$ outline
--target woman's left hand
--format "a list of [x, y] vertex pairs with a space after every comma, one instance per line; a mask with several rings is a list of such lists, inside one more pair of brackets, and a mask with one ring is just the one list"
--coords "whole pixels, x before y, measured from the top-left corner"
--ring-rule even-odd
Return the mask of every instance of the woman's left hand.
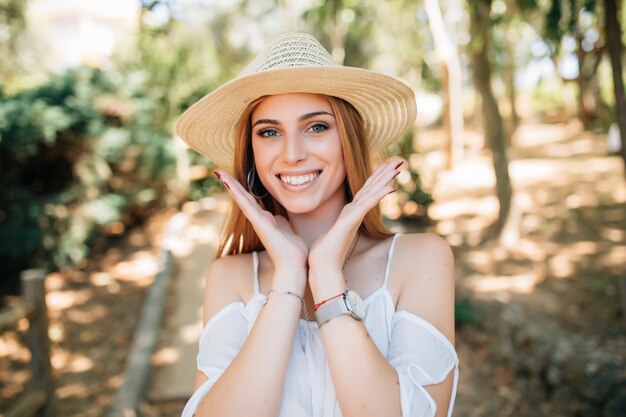
[[367, 180], [363, 186], [355, 195], [352, 202], [345, 205], [335, 223], [328, 232], [314, 243], [309, 252], [308, 262], [310, 270], [331, 272], [342, 269], [352, 242], [366, 214], [373, 208], [387, 195], [396, 190], [388, 184], [399, 174], [398, 169], [404, 162], [395, 160], [379, 166]]

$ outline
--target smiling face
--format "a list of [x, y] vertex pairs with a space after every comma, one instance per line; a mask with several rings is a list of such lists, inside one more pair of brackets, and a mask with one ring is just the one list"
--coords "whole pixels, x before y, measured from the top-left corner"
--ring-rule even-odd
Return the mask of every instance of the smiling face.
[[334, 112], [327, 98], [321, 95], [307, 94], [285, 94], [266, 97], [251, 113], [251, 137], [254, 159], [260, 180], [272, 196], [290, 213], [309, 213], [331, 201], [342, 206], [345, 204], [344, 182], [346, 175], [342, 148]]

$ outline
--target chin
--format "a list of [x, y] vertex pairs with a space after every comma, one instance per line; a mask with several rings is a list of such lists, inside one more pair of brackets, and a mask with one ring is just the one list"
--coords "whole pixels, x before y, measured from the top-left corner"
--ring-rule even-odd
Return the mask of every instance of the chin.
[[301, 202], [297, 202], [293, 201], [285, 202], [279, 201], [288, 213], [297, 214], [305, 214], [314, 211], [317, 206], [313, 201]]

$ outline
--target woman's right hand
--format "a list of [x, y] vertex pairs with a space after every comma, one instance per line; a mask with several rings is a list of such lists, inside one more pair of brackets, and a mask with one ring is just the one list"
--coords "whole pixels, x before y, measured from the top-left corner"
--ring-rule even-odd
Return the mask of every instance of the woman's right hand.
[[[306, 277], [306, 273], [299, 274], [306, 271], [308, 259], [308, 248], [304, 240], [294, 232], [290, 224], [286, 218], [280, 215], [274, 215], [261, 207], [253, 196], [233, 177], [223, 171], [215, 171], [217, 176], [230, 192], [232, 198], [252, 225], [274, 265], [276, 271], [287, 272], [279, 276], [289, 276], [293, 274]], [[283, 290], [297, 290], [300, 294], [304, 289], [305, 282], [299, 283], [300, 288], [279, 288]], [[278, 286], [283, 287], [282, 283]]]

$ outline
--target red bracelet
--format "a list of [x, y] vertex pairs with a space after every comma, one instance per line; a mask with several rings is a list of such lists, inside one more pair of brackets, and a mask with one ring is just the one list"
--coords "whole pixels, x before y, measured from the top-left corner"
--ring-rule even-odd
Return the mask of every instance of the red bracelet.
[[314, 305], [314, 309], [316, 312], [318, 308], [329, 301], [344, 295], [344, 292], [343, 292], [339, 294], [322, 301], [321, 302]]

